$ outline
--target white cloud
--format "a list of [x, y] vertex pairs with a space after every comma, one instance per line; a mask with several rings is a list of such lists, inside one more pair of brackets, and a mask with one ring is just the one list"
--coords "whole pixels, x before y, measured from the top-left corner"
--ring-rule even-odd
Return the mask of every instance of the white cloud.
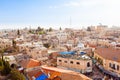
[[107, 6], [113, 6], [111, 7], [118, 5], [120, 5], [120, 0], [72, 0], [74, 1], [69, 1], [69, 2], [62, 5], [62, 6], [67, 7], [81, 7], [79, 6], [85, 7], [98, 6], [104, 6], [102, 5]]
[[50, 9], [54, 8], [53, 9], [59, 8], [59, 6], [49, 6]]
[[[102, 23], [108, 25], [120, 25], [120, 15], [119, 17], [120, 11], [119, 9], [120, 5], [120, 0], [70, 0], [72, 1], [67, 0], [69, 1], [65, 3], [61, 3], [58, 5], [52, 6], [52, 8], [60, 8], [64, 11], [62, 12], [65, 13], [65, 16], [68, 16], [68, 14], [73, 17], [72, 25], [77, 25], [78, 23], [78, 25], [82, 24], [86, 25], [87, 24], [95, 24]], [[67, 8], [68, 10], [69, 13], [67, 13]]]
[[69, 1], [66, 3], [62, 3], [59, 5], [50, 6], [49, 8], [57, 8], [70, 7], [75, 7], [75, 8], [83, 6], [81, 7], [88, 7], [98, 5], [104, 2], [101, 0], [71, 0], [73, 1]]
[[80, 6], [80, 3], [71, 1], [65, 4], [64, 5], [64, 6], [71, 7], [76, 7]]
[[61, 5], [57, 5], [49, 6], [49, 8], [57, 8], [70, 7], [79, 7], [81, 4], [79, 2], [73, 1], [68, 1], [70, 2], [59, 4]]
[[64, 7], [89, 7], [99, 5], [103, 3], [103, 1], [101, 0], [73, 0], [75, 1], [70, 1], [67, 3], [63, 4]]

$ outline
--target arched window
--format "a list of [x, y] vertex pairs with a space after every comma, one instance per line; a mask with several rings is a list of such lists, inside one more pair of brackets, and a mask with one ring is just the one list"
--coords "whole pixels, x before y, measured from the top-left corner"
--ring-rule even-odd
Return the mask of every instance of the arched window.
[[109, 63], [109, 67], [111, 67], [111, 63]]
[[67, 63], [67, 61], [63, 61], [66, 63]]
[[70, 61], [71, 64], [73, 64], [73, 61]]
[[62, 60], [59, 60], [59, 62], [62, 62]]
[[115, 64], [113, 64], [113, 69], [115, 69]]
[[79, 65], [81, 63], [77, 62], [75, 63]]
[[119, 70], [119, 65], [117, 65], [117, 70]]
[[87, 67], [90, 67], [90, 62], [88, 62], [87, 65]]

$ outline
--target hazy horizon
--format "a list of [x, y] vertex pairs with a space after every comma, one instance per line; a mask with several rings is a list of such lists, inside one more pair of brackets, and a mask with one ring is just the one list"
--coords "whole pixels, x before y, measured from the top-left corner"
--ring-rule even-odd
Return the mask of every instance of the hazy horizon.
[[99, 23], [110, 26], [110, 27], [114, 25], [115, 26], [120, 26], [120, 15], [119, 17], [120, 11], [120, 10], [117, 9], [120, 7], [120, 1], [118, 0], [0, 0], [0, 29], [12, 29], [28, 27], [28, 29], [31, 25], [31, 28], [36, 28], [39, 26], [47, 28], [52, 27], [56, 29], [60, 28], [58, 27], [66, 28], [64, 27], [73, 28], [79, 28], [86, 27], [91, 25], [96, 26], [94, 25], [99, 25]]

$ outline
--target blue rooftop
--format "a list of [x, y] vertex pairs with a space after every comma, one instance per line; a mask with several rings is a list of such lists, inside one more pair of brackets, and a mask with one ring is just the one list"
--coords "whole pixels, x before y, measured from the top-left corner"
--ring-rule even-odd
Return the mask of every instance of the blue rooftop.
[[80, 52], [81, 55], [87, 54], [84, 52]]
[[64, 52], [60, 52], [61, 55], [70, 54], [72, 55], [76, 53], [75, 51], [68, 51], [70, 52], [66, 51]]
[[49, 77], [47, 75], [43, 74], [42, 74], [35, 79], [36, 80], [45, 80]]

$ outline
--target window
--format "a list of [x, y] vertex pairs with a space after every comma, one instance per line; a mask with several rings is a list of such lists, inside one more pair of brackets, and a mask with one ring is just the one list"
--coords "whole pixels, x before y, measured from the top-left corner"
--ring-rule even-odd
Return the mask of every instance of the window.
[[79, 65], [81, 63], [77, 62], [75, 63]]
[[73, 61], [70, 61], [71, 64], [73, 64]]
[[109, 63], [109, 67], [111, 67], [111, 63]]
[[63, 61], [66, 63], [67, 63], [67, 61]]
[[36, 53], [39, 54], [39, 52]]
[[88, 62], [87, 65], [87, 67], [90, 67], [90, 62]]
[[60, 63], [62, 60], [59, 60]]
[[115, 65], [114, 63], [112, 68], [115, 69]]
[[119, 70], [119, 65], [117, 65], [117, 70]]

